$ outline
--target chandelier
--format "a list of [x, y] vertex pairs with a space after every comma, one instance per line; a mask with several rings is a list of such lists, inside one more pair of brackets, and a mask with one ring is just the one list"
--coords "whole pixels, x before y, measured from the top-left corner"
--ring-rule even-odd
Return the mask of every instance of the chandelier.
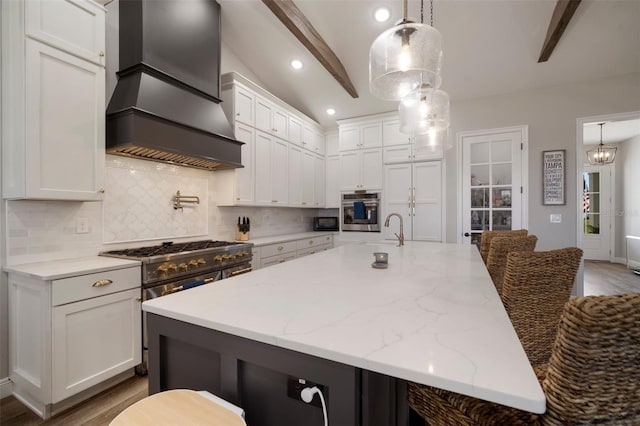
[[596, 165], [609, 164], [613, 163], [616, 154], [617, 148], [612, 146], [603, 144], [602, 135], [603, 125], [606, 123], [597, 123], [600, 127], [600, 143], [594, 148], [586, 151], [587, 155], [588, 161], [590, 165]]
[[442, 54], [442, 38], [439, 32], [431, 26], [423, 23], [415, 23], [407, 18], [408, 0], [404, 0], [404, 18], [393, 27], [385, 31], [377, 37], [370, 48], [369, 63], [370, 90], [373, 95], [386, 100], [399, 100], [411, 92], [424, 86], [436, 88], [441, 84], [440, 73]]

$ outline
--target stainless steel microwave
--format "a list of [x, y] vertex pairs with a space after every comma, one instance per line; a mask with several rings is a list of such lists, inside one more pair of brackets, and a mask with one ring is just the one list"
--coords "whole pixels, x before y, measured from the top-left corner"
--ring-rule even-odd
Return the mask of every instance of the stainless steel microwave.
[[314, 217], [313, 227], [314, 231], [339, 231], [339, 217]]

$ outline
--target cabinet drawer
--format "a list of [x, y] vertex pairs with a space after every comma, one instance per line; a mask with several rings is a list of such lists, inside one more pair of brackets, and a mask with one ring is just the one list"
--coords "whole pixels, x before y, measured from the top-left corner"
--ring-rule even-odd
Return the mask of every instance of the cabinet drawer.
[[261, 261], [261, 268], [271, 266], [288, 261], [292, 260], [296, 258], [296, 253], [294, 252], [284, 254], [280, 255], [272, 256], [265, 258], [263, 257]]
[[134, 267], [115, 270], [61, 279], [52, 281], [52, 300], [53, 306], [56, 306], [95, 297], [135, 288], [141, 286], [141, 276], [140, 267]]
[[302, 250], [319, 246], [325, 244], [330, 243], [332, 238], [331, 236], [318, 236], [320, 237], [315, 237], [303, 239], [297, 241], [296, 250]]
[[297, 257], [301, 257], [318, 253], [327, 250], [331, 248], [331, 244], [322, 244], [312, 247], [300, 250], [297, 251]]
[[292, 242], [287, 242], [269, 245], [261, 247], [261, 257], [264, 258], [277, 255], [286, 253], [295, 252], [297, 248], [296, 241], [290, 241]]

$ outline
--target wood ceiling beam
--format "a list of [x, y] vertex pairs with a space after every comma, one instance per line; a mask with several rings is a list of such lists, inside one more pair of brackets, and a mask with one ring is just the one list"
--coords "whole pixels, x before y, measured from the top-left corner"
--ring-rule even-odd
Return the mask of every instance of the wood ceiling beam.
[[343, 65], [337, 56], [331, 49], [315, 29], [310, 22], [305, 16], [291, 0], [261, 0], [276, 16], [319, 61], [340, 84], [353, 98], [358, 98], [358, 94]]
[[545, 62], [548, 60], [568, 25], [571, 19], [582, 0], [558, 0], [551, 18], [545, 40], [537, 63]]

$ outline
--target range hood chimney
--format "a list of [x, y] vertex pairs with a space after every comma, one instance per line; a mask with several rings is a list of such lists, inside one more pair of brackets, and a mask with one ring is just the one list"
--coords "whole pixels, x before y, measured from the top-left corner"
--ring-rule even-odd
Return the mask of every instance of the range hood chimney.
[[216, 0], [120, 0], [119, 5], [119, 63], [118, 82], [107, 109], [106, 138], [107, 153], [169, 163], [207, 170], [217, 170], [241, 167], [241, 143], [235, 139], [231, 126], [220, 105], [220, 6]]

